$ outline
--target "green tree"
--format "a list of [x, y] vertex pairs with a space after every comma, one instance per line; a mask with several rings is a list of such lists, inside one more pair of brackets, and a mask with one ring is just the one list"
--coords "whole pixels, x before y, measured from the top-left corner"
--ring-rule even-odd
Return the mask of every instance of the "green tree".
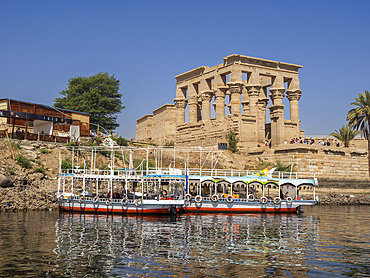
[[351, 105], [358, 106], [350, 110], [347, 115], [347, 119], [349, 122], [349, 126], [357, 130], [360, 130], [362, 134], [368, 143], [368, 159], [369, 177], [370, 175], [370, 140], [369, 136], [370, 120], [370, 92], [365, 90], [365, 93], [359, 93], [359, 95]]
[[56, 107], [83, 112], [91, 114], [90, 123], [94, 124], [90, 129], [97, 130], [97, 124], [108, 130], [113, 130], [120, 125], [116, 122], [117, 118], [116, 114], [120, 113], [124, 107], [121, 100], [122, 95], [119, 90], [120, 81], [113, 75], [111, 76], [107, 73], [100, 73], [87, 77], [79, 76], [69, 79], [68, 87], [59, 93], [63, 96], [54, 100], [54, 107]]
[[229, 150], [233, 153], [237, 152], [237, 144], [239, 141], [239, 140], [236, 136], [236, 134], [232, 131], [230, 131], [226, 134], [226, 138], [228, 142], [228, 150]]
[[341, 141], [344, 145], [345, 147], [349, 147], [349, 145], [350, 141], [354, 139], [356, 136], [360, 134], [360, 131], [352, 129], [352, 128], [346, 125], [342, 125], [344, 126], [338, 130], [335, 130], [335, 132], [333, 132], [328, 136], [332, 136], [334, 137]]

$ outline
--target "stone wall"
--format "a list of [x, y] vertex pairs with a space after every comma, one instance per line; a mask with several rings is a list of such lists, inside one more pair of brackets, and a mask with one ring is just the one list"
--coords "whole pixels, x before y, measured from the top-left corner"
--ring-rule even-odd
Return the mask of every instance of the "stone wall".
[[175, 139], [176, 112], [175, 104], [166, 104], [153, 111], [153, 118], [152, 135], [151, 137], [153, 141], [159, 145], [163, 145], [170, 141], [174, 141]]
[[174, 104], [166, 104], [153, 111], [153, 114], [149, 114], [142, 117], [137, 120], [136, 133], [136, 140], [143, 142], [154, 142], [159, 145], [163, 145], [167, 142], [174, 141], [175, 139], [176, 123], [176, 109]]
[[153, 115], [145, 115], [137, 120], [136, 133], [136, 140], [141, 141], [151, 141], [152, 137], [152, 131], [153, 119]]
[[225, 135], [227, 132], [227, 120], [226, 118], [223, 120], [219, 120], [213, 119], [210, 121], [204, 122], [190, 123], [177, 126], [176, 131], [176, 145], [181, 146], [207, 146], [214, 145], [218, 143], [227, 143]]
[[275, 163], [278, 159], [284, 164], [294, 164], [295, 169], [299, 172], [310, 173], [314, 173], [319, 180], [319, 185], [324, 186], [330, 183], [332, 185], [346, 184], [350, 186], [355, 181], [357, 186], [362, 183], [362, 185], [369, 185], [368, 162], [367, 153], [366, 149], [350, 147], [351, 148], [337, 147], [313, 146], [301, 144], [293, 144], [291, 145], [283, 145], [279, 146], [274, 149], [258, 148], [250, 148], [247, 153], [250, 155], [251, 159]]

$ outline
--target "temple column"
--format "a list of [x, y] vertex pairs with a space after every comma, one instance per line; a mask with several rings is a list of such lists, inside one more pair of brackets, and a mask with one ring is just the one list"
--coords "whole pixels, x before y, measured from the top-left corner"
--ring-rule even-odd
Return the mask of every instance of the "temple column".
[[230, 94], [231, 94], [230, 103], [231, 107], [230, 112], [232, 114], [241, 114], [240, 103], [240, 96], [242, 83], [236, 82], [230, 82], [228, 83]]
[[213, 94], [213, 92], [211, 91], [205, 91], [201, 93], [202, 105], [202, 119], [203, 121], [207, 121], [210, 120], [211, 116], [210, 107], [210, 102], [212, 98]]
[[257, 137], [258, 142], [259, 142], [263, 143], [265, 139], [266, 131], [265, 132], [266, 120], [266, 109], [268, 101], [268, 98], [263, 98], [258, 100], [258, 107], [257, 126], [258, 130], [257, 133], [258, 139]]
[[269, 107], [270, 111], [271, 125], [271, 140], [273, 145], [278, 145], [283, 143], [285, 138], [284, 137], [284, 130], [285, 126], [284, 121], [284, 110], [283, 99], [285, 90], [284, 85], [284, 80], [282, 76], [276, 76], [270, 90], [271, 93], [270, 96], [273, 102], [273, 105]]
[[225, 99], [227, 87], [218, 87], [218, 88], [215, 95], [216, 119], [218, 119], [219, 120], [224, 118], [225, 116]]
[[249, 98], [248, 91], [244, 84], [243, 83], [242, 90], [242, 102], [241, 102], [243, 110], [243, 114], [247, 115], [248, 114], [250, 113], [249, 102]]
[[196, 123], [197, 121], [197, 114], [198, 100], [197, 96], [191, 96], [188, 101], [189, 107], [189, 123]]
[[197, 108], [197, 122], [203, 121], [202, 120], [202, 102], [201, 97], [198, 97]]
[[185, 109], [187, 104], [187, 100], [185, 99], [176, 99], [178, 98], [174, 99], [175, 105], [177, 109], [177, 125], [180, 125], [185, 123]]
[[299, 90], [295, 91], [287, 91], [287, 97], [290, 102], [290, 117], [291, 121], [295, 123], [299, 123], [299, 100], [301, 96], [301, 91]]
[[197, 121], [197, 115], [198, 101], [198, 97], [195, 90], [194, 86], [191, 82], [188, 87], [188, 95], [189, 113], [189, 123], [196, 123]]
[[247, 87], [249, 98], [249, 114], [257, 117], [258, 111], [258, 100], [260, 89], [261, 87], [257, 85], [247, 85]]
[[301, 96], [301, 92], [299, 83], [299, 79], [296, 77], [291, 80], [288, 86], [288, 89], [286, 93], [288, 99], [290, 103], [290, 120], [295, 123], [299, 123], [299, 101]]
[[254, 71], [248, 74], [247, 86], [246, 84], [246, 86], [249, 98], [249, 114], [257, 117], [258, 113], [258, 100], [260, 93], [261, 88], [260, 81], [260, 77], [258, 72]]

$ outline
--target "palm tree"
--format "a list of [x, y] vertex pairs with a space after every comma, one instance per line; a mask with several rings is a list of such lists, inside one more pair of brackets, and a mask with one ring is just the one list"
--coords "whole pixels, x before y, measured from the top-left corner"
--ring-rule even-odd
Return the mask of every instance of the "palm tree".
[[345, 147], [349, 147], [349, 145], [350, 141], [360, 134], [360, 131], [352, 129], [352, 128], [346, 125], [342, 125], [344, 126], [338, 130], [340, 131], [336, 130], [328, 136], [332, 136], [343, 142]]
[[370, 177], [370, 140], [369, 135], [370, 129], [369, 131], [370, 125], [370, 92], [365, 90], [365, 93], [359, 93], [359, 95], [351, 105], [358, 106], [350, 110], [347, 115], [347, 119], [349, 122], [349, 126], [355, 129], [360, 130], [364, 137], [368, 142], [368, 157], [369, 175]]

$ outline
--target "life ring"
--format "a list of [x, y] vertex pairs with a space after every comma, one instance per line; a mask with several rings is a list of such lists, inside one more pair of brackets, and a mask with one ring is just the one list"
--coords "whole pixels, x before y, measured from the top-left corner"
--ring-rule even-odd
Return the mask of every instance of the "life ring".
[[279, 197], [275, 197], [274, 199], [274, 203], [278, 205], [279, 204], [281, 203], [281, 198]]
[[201, 195], [197, 195], [195, 198], [195, 202], [200, 203], [202, 202], [202, 196]]
[[266, 204], [267, 202], [267, 198], [264, 196], [260, 198], [260, 202], [263, 204]]
[[228, 203], [232, 203], [234, 201], [234, 197], [232, 195], [228, 195], [226, 198], [226, 200]]
[[254, 195], [253, 194], [249, 194], [248, 197], [248, 201], [254, 201], [255, 199]]
[[163, 197], [166, 197], [168, 193], [167, 190], [162, 190], [161, 194], [162, 194]]
[[105, 205], [109, 205], [113, 203], [113, 200], [111, 199], [107, 199], [105, 203], [107, 204]]
[[71, 198], [72, 199], [70, 195], [67, 199], [67, 202], [71, 202]]
[[292, 197], [288, 196], [286, 199], [287, 203], [292, 203], [293, 200]]
[[141, 200], [143, 199], [136, 199], [134, 205], [135, 203], [136, 208], [137, 207], [141, 206], [143, 201]]
[[212, 195], [211, 200], [214, 202], [218, 202], [219, 198], [217, 194], [213, 194], [215, 195]]
[[99, 198], [98, 197], [94, 197], [92, 201], [94, 204], [98, 202], [99, 200]]
[[62, 201], [62, 200], [63, 199], [61, 195], [58, 199], [59, 202]]
[[80, 197], [79, 202], [81, 205], [84, 201], [84, 197]]
[[126, 205], [128, 201], [126, 197], [123, 197], [121, 200], [121, 205]]
[[190, 200], [192, 196], [190, 195], [192, 194], [186, 194], [185, 197], [186, 200]]
[[186, 199], [185, 198], [184, 205], [186, 208], [189, 207], [190, 207], [190, 201]]

